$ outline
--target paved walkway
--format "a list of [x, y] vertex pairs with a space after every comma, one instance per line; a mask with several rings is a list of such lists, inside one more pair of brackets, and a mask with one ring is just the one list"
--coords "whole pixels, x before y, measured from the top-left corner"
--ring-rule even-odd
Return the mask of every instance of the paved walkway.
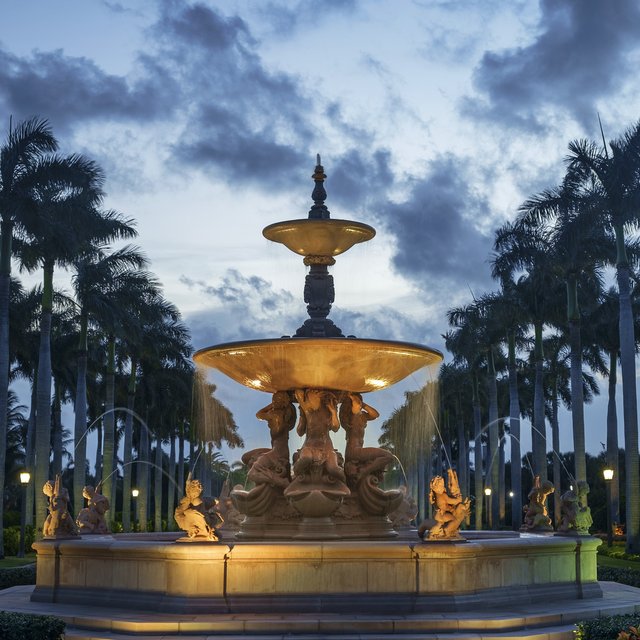
[[616, 583], [602, 582], [604, 598], [513, 606], [511, 610], [487, 610], [464, 613], [387, 616], [332, 614], [242, 614], [188, 615], [137, 612], [121, 609], [82, 605], [35, 603], [29, 599], [34, 586], [20, 586], [0, 591], [0, 610], [58, 616], [67, 622], [66, 640], [132, 640], [137, 636], [146, 640], [172, 640], [185, 637], [191, 640], [222, 640], [244, 638], [255, 640], [316, 640], [322, 638], [333, 640], [418, 640], [461, 640], [465, 639], [482, 640], [573, 640], [574, 622], [602, 615], [640, 613], [640, 589]]

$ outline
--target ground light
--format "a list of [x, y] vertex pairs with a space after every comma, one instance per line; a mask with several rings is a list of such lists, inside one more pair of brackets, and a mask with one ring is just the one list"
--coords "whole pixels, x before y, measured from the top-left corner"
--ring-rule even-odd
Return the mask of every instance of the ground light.
[[614, 469], [608, 467], [603, 469], [603, 476], [605, 481], [606, 491], [606, 502], [607, 524], [607, 546], [612, 547], [612, 527], [611, 504], [611, 481], [614, 476]]
[[24, 470], [19, 475], [22, 488], [21, 522], [20, 529], [20, 536], [18, 557], [23, 558], [25, 554], [25, 541], [26, 519], [27, 488], [31, 479], [31, 475], [28, 471]]

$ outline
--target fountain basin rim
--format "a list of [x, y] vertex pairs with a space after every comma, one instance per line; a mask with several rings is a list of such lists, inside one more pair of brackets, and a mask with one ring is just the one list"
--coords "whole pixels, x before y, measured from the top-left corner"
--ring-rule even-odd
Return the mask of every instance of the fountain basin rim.
[[196, 363], [219, 371], [246, 387], [270, 393], [305, 388], [316, 388], [363, 393], [380, 390], [395, 384], [424, 367], [440, 363], [443, 359], [442, 352], [416, 343], [358, 338], [312, 338], [300, 337], [231, 342], [200, 349], [192, 356]]
[[283, 221], [271, 224], [264, 228], [262, 232], [264, 237], [271, 241], [284, 244], [287, 248], [296, 253], [303, 256], [315, 255], [320, 256], [336, 256], [347, 251], [356, 244], [369, 241], [376, 235], [375, 229], [369, 225], [356, 221], [328, 218], [330, 219], [299, 219]]

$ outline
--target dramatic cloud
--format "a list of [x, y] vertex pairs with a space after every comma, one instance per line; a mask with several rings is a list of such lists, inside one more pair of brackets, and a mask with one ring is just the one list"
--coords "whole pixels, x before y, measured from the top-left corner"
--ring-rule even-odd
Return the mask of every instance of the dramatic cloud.
[[22, 119], [36, 114], [46, 116], [59, 131], [85, 120], [133, 120], [144, 121], [162, 116], [169, 116], [175, 105], [176, 83], [149, 59], [140, 59], [140, 77], [132, 80], [106, 73], [91, 60], [83, 57], [68, 57], [60, 50], [49, 52], [36, 51], [29, 58], [20, 58], [0, 49], [0, 103], [3, 109]]
[[541, 0], [540, 8], [539, 34], [530, 45], [497, 52], [487, 51], [475, 71], [474, 77], [475, 85], [484, 101], [466, 98], [463, 104], [463, 112], [499, 123], [540, 131], [561, 112], [567, 112], [589, 130], [593, 130], [598, 100], [615, 94], [635, 69], [630, 54], [638, 49], [640, 28], [640, 6], [636, 0], [612, 0], [606, 3], [599, 0]]
[[304, 319], [305, 311], [303, 303], [296, 303], [293, 295], [288, 291], [275, 289], [271, 283], [257, 276], [246, 276], [234, 269], [229, 269], [218, 285], [212, 285], [183, 276], [179, 280], [206, 299], [208, 304], [205, 310], [190, 314], [186, 319], [191, 329], [194, 346], [199, 348], [212, 344], [229, 341], [279, 337], [285, 332], [294, 332]]
[[444, 155], [431, 162], [429, 173], [414, 186], [407, 200], [399, 204], [388, 204], [380, 220], [396, 237], [396, 248], [393, 263], [397, 270], [426, 291], [454, 283], [473, 285], [488, 282], [487, 262], [491, 240], [477, 230], [489, 215], [489, 205], [485, 197], [476, 191], [472, 185], [463, 160], [450, 155]]

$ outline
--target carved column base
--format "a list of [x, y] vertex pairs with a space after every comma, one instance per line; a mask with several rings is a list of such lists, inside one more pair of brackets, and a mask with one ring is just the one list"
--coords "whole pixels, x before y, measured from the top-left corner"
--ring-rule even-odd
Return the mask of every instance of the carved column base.
[[292, 537], [297, 540], [317, 540], [338, 539], [341, 537], [337, 530], [336, 524], [332, 518], [328, 517], [303, 517], [298, 526], [298, 532]]

